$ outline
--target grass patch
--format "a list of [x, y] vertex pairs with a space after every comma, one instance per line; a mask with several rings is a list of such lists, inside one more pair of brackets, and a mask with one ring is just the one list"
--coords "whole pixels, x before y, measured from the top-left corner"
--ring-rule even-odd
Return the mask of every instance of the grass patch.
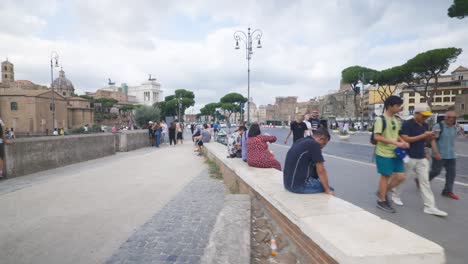
[[223, 179], [223, 177], [220, 171], [219, 167], [216, 163], [216, 162], [207, 158], [206, 157], [206, 162], [208, 165], [208, 170], [210, 177], [217, 179]]

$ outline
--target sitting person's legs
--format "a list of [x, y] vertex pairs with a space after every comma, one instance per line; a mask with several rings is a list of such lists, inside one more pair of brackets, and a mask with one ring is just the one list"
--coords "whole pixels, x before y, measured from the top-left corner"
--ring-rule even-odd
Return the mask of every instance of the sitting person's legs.
[[[322, 184], [319, 179], [313, 178], [314, 177], [309, 177], [306, 181], [304, 185], [300, 187], [298, 187], [296, 192], [299, 193], [310, 194], [317, 193], [321, 193], [325, 192], [325, 190]], [[330, 186], [330, 188], [333, 192], [334, 190], [334, 188]]]

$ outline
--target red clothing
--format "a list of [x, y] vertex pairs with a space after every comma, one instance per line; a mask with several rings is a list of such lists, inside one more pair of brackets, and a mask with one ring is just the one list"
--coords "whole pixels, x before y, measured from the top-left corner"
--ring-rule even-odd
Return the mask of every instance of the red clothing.
[[273, 143], [278, 139], [274, 136], [259, 135], [255, 137], [248, 138], [247, 143], [247, 162], [249, 166], [261, 168], [273, 168], [277, 169], [281, 171], [281, 166], [279, 162], [272, 156], [268, 149], [267, 142]]

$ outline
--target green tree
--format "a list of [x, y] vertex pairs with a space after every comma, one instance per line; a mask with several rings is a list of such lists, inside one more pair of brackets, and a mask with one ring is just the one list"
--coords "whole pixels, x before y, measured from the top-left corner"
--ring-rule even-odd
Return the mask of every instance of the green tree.
[[230, 124], [230, 117], [233, 113], [238, 112], [240, 111], [241, 105], [249, 100], [241, 95], [242, 94], [236, 93], [229, 93], [224, 96], [220, 99], [220, 103], [219, 108], [220, 108], [225, 112], [225, 116], [227, 119], [229, 126]]
[[161, 116], [160, 113], [161, 113], [159, 108], [152, 106], [141, 106], [136, 109], [135, 114], [135, 122], [141, 127], [143, 127], [148, 124], [149, 121], [159, 121]]
[[375, 74], [373, 82], [378, 85], [377, 92], [380, 96], [383, 102], [390, 96], [393, 95], [398, 87], [398, 85], [404, 81], [404, 77], [406, 73], [402, 66], [397, 66], [387, 69], [383, 70]]
[[359, 116], [360, 109], [360, 105], [357, 101], [357, 97], [360, 93], [360, 87], [357, 85], [360, 83], [367, 84], [369, 80], [373, 80], [378, 72], [376, 70], [360, 66], [352, 66], [343, 70], [341, 77], [342, 77], [340, 82], [350, 84], [351, 88], [354, 93], [353, 99], [355, 108], [355, 119]]
[[206, 105], [200, 109], [200, 113], [205, 116], [210, 116], [213, 118], [217, 117], [216, 116], [216, 112], [219, 107], [220, 109], [220, 103], [210, 103]]
[[94, 98], [92, 96], [86, 95], [80, 95], [79, 97], [87, 100], [91, 102], [94, 102]]
[[448, 12], [448, 16], [452, 18], [456, 17], [457, 18], [462, 19], [466, 16], [468, 16], [468, 0], [454, 0], [453, 4], [449, 7]]
[[181, 105], [180, 109], [181, 109], [180, 113], [181, 117], [185, 112], [186, 109], [190, 107], [195, 105], [195, 97], [194, 92], [183, 89], [177, 89], [179, 90], [175, 90], [175, 94], [174, 95], [166, 96], [164, 102], [164, 107], [163, 111], [166, 115], [171, 116], [179, 116], [179, 103], [181, 103]]
[[109, 112], [112, 107], [119, 102], [118, 101], [118, 100], [110, 98], [100, 98], [94, 100], [95, 104], [99, 104], [101, 113], [102, 112]]
[[[426, 98], [429, 106], [432, 107], [433, 98], [438, 89], [438, 80], [439, 76], [447, 71], [451, 63], [455, 62], [457, 58], [461, 53], [462, 49], [452, 47], [448, 48], [435, 49], [424, 52], [417, 55], [413, 58], [407, 61], [403, 67], [407, 73], [404, 78], [411, 88], [422, 96]], [[423, 89], [418, 89], [414, 83], [423, 84]], [[434, 80], [433, 86], [429, 81]]]

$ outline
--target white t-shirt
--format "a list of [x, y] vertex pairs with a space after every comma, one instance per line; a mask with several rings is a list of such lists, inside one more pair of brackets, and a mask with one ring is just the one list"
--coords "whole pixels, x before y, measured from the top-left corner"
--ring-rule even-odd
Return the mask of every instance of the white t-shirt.
[[312, 131], [311, 133], [312, 126], [310, 122], [306, 120], [302, 121], [305, 123], [307, 127], [307, 131], [305, 131], [305, 135], [303, 136], [312, 136]]

